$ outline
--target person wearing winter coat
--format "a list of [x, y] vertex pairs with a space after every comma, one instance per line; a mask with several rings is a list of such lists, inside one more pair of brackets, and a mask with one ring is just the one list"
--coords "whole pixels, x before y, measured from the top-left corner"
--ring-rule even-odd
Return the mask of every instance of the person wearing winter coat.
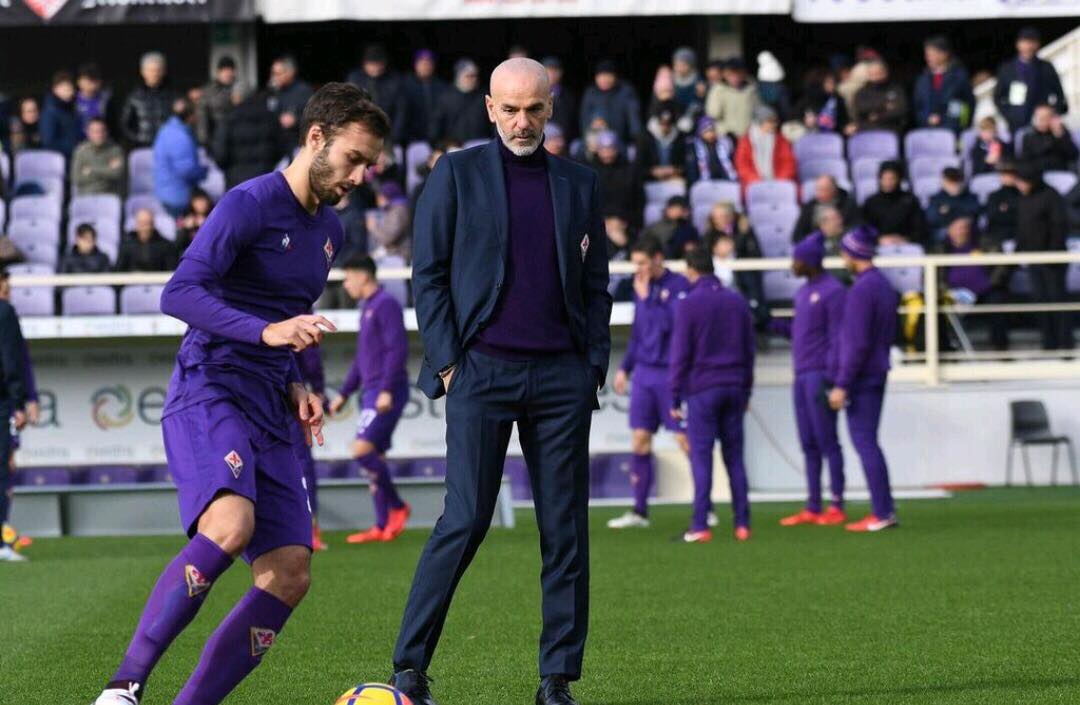
[[781, 123], [785, 122], [791, 118], [793, 113], [789, 92], [784, 83], [785, 75], [784, 69], [777, 58], [771, 52], [763, 51], [758, 54], [757, 90], [759, 98], [762, 103], [771, 107], [777, 112]]
[[225, 173], [227, 189], [253, 178], [272, 171], [282, 158], [290, 154], [294, 145], [284, 143], [278, 119], [267, 107], [267, 96], [263, 93], [256, 93], [248, 97], [233, 109], [225, 123], [215, 131], [212, 151], [216, 163]]
[[751, 124], [753, 109], [760, 101], [756, 85], [747, 79], [745, 65], [740, 57], [733, 57], [724, 62], [722, 82], [711, 87], [707, 95], [704, 112], [715, 121], [718, 133], [722, 135], [731, 135], [737, 138], [745, 134]]
[[120, 146], [110, 139], [104, 120], [97, 118], [89, 122], [87, 129], [87, 139], [76, 148], [71, 162], [70, 175], [73, 193], [77, 195], [108, 194], [120, 196], [124, 191], [125, 160], [124, 153]]
[[488, 118], [484, 97], [485, 92], [479, 83], [479, 70], [476, 64], [468, 59], [461, 59], [454, 66], [455, 79], [453, 87], [443, 93], [439, 99], [431, 125], [430, 141], [433, 145], [448, 139], [463, 144], [471, 140], [491, 138], [492, 127]]
[[143, 83], [128, 95], [122, 108], [120, 120], [121, 137], [129, 144], [135, 147], [146, 147], [152, 144], [160, 127], [171, 117], [173, 100], [176, 94], [165, 82], [167, 67], [165, 56], [158, 52], [150, 52], [143, 55], [140, 61], [140, 73]]
[[1037, 53], [1041, 46], [1041, 36], [1036, 29], [1028, 27], [1020, 30], [1016, 43], [1017, 56], [999, 67], [994, 93], [994, 103], [998, 110], [1005, 118], [1011, 131], [1015, 132], [1030, 123], [1036, 107], [1040, 105], [1049, 105], [1060, 115], [1068, 114], [1069, 107], [1058, 73], [1052, 64], [1038, 57]]
[[974, 110], [974, 97], [968, 72], [952, 56], [950, 45], [945, 37], [939, 35], [928, 38], [924, 43], [926, 68], [916, 81], [913, 97], [916, 127], [944, 127], [958, 134], [970, 124]]
[[905, 91], [901, 85], [891, 81], [888, 68], [884, 61], [879, 59], [869, 63], [867, 75], [869, 80], [854, 96], [853, 120], [857, 131], [880, 129], [902, 133], [908, 125], [909, 109]]
[[75, 108], [75, 85], [69, 73], [62, 71], [53, 76], [51, 94], [46, 96], [40, 122], [42, 148], [59, 152], [68, 160], [83, 137], [83, 133], [78, 114]]
[[735, 155], [735, 165], [740, 183], [745, 191], [750, 185], [759, 181], [780, 180], [795, 180], [797, 175], [796, 159], [790, 143], [779, 132], [779, 120], [776, 112], [770, 106], [760, 105], [754, 110], [754, 121], [747, 133], [739, 140]]
[[587, 89], [583, 95], [580, 110], [580, 130], [583, 135], [599, 129], [613, 130], [621, 144], [629, 144], [634, 142], [641, 131], [640, 104], [632, 86], [619, 80], [614, 62], [604, 60], [598, 63], [594, 76], [594, 84]]
[[192, 129], [195, 117], [193, 105], [185, 98], [177, 98], [173, 117], [162, 126], [153, 144], [154, 192], [159, 201], [173, 217], [180, 218], [188, 206], [192, 191], [207, 175], [207, 167], [200, 163], [198, 148]]

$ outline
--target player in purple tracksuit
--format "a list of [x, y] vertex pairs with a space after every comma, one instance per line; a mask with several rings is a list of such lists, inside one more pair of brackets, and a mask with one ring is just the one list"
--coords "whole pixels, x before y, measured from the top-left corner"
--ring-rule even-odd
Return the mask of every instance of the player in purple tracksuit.
[[[304, 485], [307, 492], [312, 518], [312, 550], [317, 551], [327, 550], [328, 546], [323, 540], [318, 522], [318, 493], [316, 467], [311, 447], [304, 438], [302, 424], [296, 424], [293, 445], [302, 468]], [[325, 409], [326, 404], [325, 379], [320, 346], [311, 346], [295, 354], [301, 381], [308, 388], [309, 392], [317, 396]]]
[[398, 494], [385, 455], [391, 444], [392, 435], [408, 401], [410, 387], [407, 374], [408, 342], [401, 304], [378, 283], [375, 262], [367, 255], [355, 255], [345, 265], [346, 275], [344, 286], [350, 296], [362, 302], [356, 355], [339, 394], [330, 407], [331, 415], [339, 413], [353, 393], [360, 389], [360, 416], [352, 453], [356, 462], [369, 478], [375, 509], [374, 527], [348, 536], [347, 542], [357, 544], [394, 540], [403, 530], [411, 510]]
[[123, 661], [95, 705], [138, 705], [151, 671], [175, 637], [191, 622], [216, 581], [241, 554], [251, 565], [254, 584], [212, 634], [191, 677], [173, 701], [174, 705], [217, 705], [259, 663], [306, 592], [310, 581], [311, 516], [293, 443], [294, 415], [304, 423], [305, 438], [321, 442], [322, 406], [302, 385], [293, 354], [320, 342], [324, 331], [334, 330], [329, 320], [307, 313], [323, 290], [331, 264], [343, 241], [343, 231], [332, 206], [363, 181], [365, 169], [378, 159], [390, 122], [365, 92], [349, 84], [329, 83], [310, 99], [301, 118], [302, 146], [286, 170], [254, 178], [229, 191], [210, 215], [162, 294], [161, 311], [187, 322], [162, 417], [164, 445], [178, 492], [182, 525], [191, 540], [158, 577]]
[[688, 295], [676, 309], [671, 339], [669, 381], [673, 417], [686, 420], [695, 490], [691, 525], [684, 535], [685, 542], [707, 542], [713, 538], [708, 525], [708, 515], [712, 507], [713, 446], [718, 437], [730, 482], [736, 540], [744, 541], [750, 538], [750, 514], [747, 477], [743, 454], [743, 421], [753, 387], [755, 342], [751, 312], [747, 302], [737, 293], [724, 287], [714, 275], [711, 254], [694, 249], [686, 257], [691, 288]]
[[614, 388], [617, 394], [625, 394], [628, 382], [631, 378], [629, 421], [632, 432], [632, 457], [630, 474], [635, 500], [633, 510], [608, 522], [608, 528], [648, 527], [648, 499], [654, 476], [654, 459], [652, 455], [652, 437], [661, 425], [675, 434], [677, 442], [684, 452], [688, 451], [686, 436], [681, 423], [670, 415], [671, 406], [667, 381], [668, 351], [675, 307], [685, 297], [689, 284], [685, 277], [665, 268], [662, 245], [654, 238], [646, 237], [638, 241], [631, 250], [631, 260], [635, 266], [634, 283], [634, 320], [625, 357], [614, 379]]
[[[844, 475], [842, 450], [837, 435], [837, 413], [828, 406], [827, 396], [837, 373], [839, 337], [842, 325], [846, 289], [836, 278], [821, 268], [826, 248], [824, 234], [818, 231], [801, 241], [794, 249], [792, 269], [797, 276], [805, 277], [807, 281], [794, 295], [794, 319], [773, 321], [773, 331], [792, 339], [792, 353], [795, 376], [793, 392], [798, 432], [804, 456], [808, 485], [808, 499], [804, 510], [781, 520], [783, 526], [806, 524], [833, 525], [846, 521], [843, 506]], [[823, 457], [828, 460], [832, 500], [829, 510], [823, 512], [821, 478]]]
[[838, 371], [829, 398], [830, 405], [837, 411], [846, 407], [849, 434], [862, 463], [871, 497], [872, 514], [846, 526], [847, 530], [858, 532], [878, 531], [898, 525], [891, 492], [886, 461], [878, 441], [878, 434], [887, 376], [890, 368], [890, 349], [895, 337], [898, 301], [898, 295], [887, 279], [872, 263], [876, 248], [877, 233], [871, 226], [860, 226], [845, 234], [841, 241], [841, 253], [849, 270], [856, 276], [847, 296], [844, 319], [840, 340]]

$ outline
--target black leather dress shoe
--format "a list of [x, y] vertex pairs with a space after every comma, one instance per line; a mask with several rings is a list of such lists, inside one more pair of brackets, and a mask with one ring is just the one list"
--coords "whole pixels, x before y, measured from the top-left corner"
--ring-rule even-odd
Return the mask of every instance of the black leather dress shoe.
[[430, 692], [430, 684], [431, 680], [426, 673], [412, 669], [395, 672], [388, 683], [406, 695], [414, 705], [438, 705]]
[[579, 705], [571, 694], [568, 680], [562, 676], [549, 676], [542, 679], [536, 695], [536, 705]]

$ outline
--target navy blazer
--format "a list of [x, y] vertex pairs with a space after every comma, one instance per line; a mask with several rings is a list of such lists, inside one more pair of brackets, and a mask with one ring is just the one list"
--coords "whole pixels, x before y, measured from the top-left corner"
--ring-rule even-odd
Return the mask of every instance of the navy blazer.
[[[414, 219], [412, 284], [418, 323], [424, 348], [424, 358], [417, 385], [432, 400], [446, 393], [438, 371], [457, 363], [477, 332], [489, 322], [504, 281], [508, 258], [508, 205], [502, 161], [496, 139], [485, 145], [444, 155], [436, 164], [419, 198]], [[548, 154], [548, 171], [554, 208], [559, 269], [570, 330], [576, 348], [599, 372], [600, 385], [606, 377], [610, 352], [610, 318], [612, 299], [608, 291], [607, 241], [596, 174], [588, 167]]]

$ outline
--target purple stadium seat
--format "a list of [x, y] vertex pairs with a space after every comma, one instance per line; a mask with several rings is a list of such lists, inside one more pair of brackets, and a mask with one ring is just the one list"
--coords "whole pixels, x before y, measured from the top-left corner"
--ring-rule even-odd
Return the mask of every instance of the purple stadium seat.
[[89, 469], [87, 475], [87, 484], [95, 485], [114, 484], [133, 484], [139, 482], [140, 478], [140, 473], [138, 469], [130, 466], [98, 466]]
[[10, 159], [7, 153], [1, 150], [0, 151], [0, 178], [5, 186], [10, 183], [11, 171], [11, 166]]
[[226, 191], [226, 181], [224, 172], [215, 165], [211, 164], [207, 175], [202, 182], [198, 186], [209, 195], [213, 202], [219, 201]]
[[877, 177], [865, 178], [860, 180], [855, 183], [855, 193], [856, 203], [861, 207], [868, 198], [878, 192], [879, 186]]
[[[400, 279], [382, 281], [383, 288], [392, 296], [405, 308], [408, 304], [408, 281]], [[398, 255], [388, 255], [381, 258], [377, 261], [377, 265], [380, 270], [384, 268], [397, 268], [407, 266], [404, 258]]]
[[7, 215], [7, 206], [5, 201], [0, 196], [0, 232], [2, 232], [6, 223]]
[[706, 206], [710, 208], [717, 203], [730, 202], [739, 212], [743, 210], [740, 185], [734, 181], [710, 180], [702, 180], [693, 184], [689, 191], [689, 199], [692, 207], [700, 206]]
[[73, 245], [76, 229], [83, 224], [89, 224], [95, 228], [99, 248], [105, 251], [109, 246], [114, 252], [120, 241], [121, 237], [120, 221], [111, 217], [97, 218], [90, 218], [69, 219], [67, 231], [67, 242]]
[[[800, 204], [806, 204], [813, 200], [815, 196], [815, 179], [811, 179], [803, 182], [800, 191]], [[838, 188], [845, 190], [850, 194], [852, 191], [852, 183], [846, 178], [836, 180]]]
[[795, 182], [783, 180], [758, 181], [750, 185], [747, 190], [747, 211], [752, 211], [758, 206], [763, 205], [780, 206], [797, 204], [797, 187]]
[[828, 159], [837, 158], [842, 160], [844, 153], [844, 141], [841, 135], [834, 133], [812, 133], [806, 135], [794, 143], [793, 147], [797, 161], [801, 163], [805, 160]]
[[60, 234], [57, 221], [48, 219], [28, 218], [14, 218], [7, 229], [9, 237], [19, 246], [30, 243], [47, 244], [55, 248], [60, 244]]
[[1067, 171], [1052, 170], [1044, 172], [1043, 177], [1045, 183], [1053, 188], [1060, 194], [1064, 196], [1078, 183], [1078, 176], [1074, 173]]
[[980, 203], [985, 205], [990, 194], [1001, 187], [1001, 181], [1000, 176], [996, 173], [986, 173], [977, 175], [971, 178], [969, 185], [971, 192], [976, 195]]
[[685, 183], [681, 180], [668, 180], [666, 181], [652, 181], [644, 183], [644, 190], [647, 203], [659, 203], [666, 204], [669, 198], [676, 196], [686, 196], [686, 190]]
[[[65, 183], [62, 178], [52, 177], [40, 176], [29, 180], [41, 187], [45, 195], [55, 199], [62, 203], [65, 195]], [[21, 181], [19, 184], [27, 183], [27, 181]]]
[[1022, 146], [1024, 138], [1034, 129], [1030, 126], [1026, 126], [1016, 130], [1013, 136], [1013, 153], [1016, 155], [1020, 155], [1022, 151]]
[[851, 178], [853, 182], [857, 183], [862, 180], [870, 178], [877, 178], [881, 163], [886, 160], [875, 157], [865, 157], [851, 162]]
[[644, 219], [644, 224], [646, 227], [659, 221], [663, 218], [664, 204], [658, 203], [650, 203], [645, 205], [643, 217]]
[[133, 220], [136, 213], [143, 208], [148, 208], [156, 215], [168, 215], [163, 206], [155, 196], [147, 194], [130, 195], [124, 204], [124, 216], [129, 228], [133, 225]]
[[40, 195], [38, 196], [24, 196], [15, 198], [11, 202], [10, 218], [13, 220], [18, 219], [41, 218], [50, 219], [58, 223], [62, 217], [62, 200], [48, 195]]
[[790, 230], [794, 228], [800, 214], [800, 208], [794, 204], [785, 204], [785, 205], [773, 208], [767, 206], [763, 207], [757, 206], [748, 214], [752, 227], [756, 228], [772, 225], [784, 227]]
[[792, 228], [781, 223], [769, 222], [759, 225], [753, 227], [764, 257], [783, 257], [790, 253], [792, 245]]
[[814, 179], [822, 175], [830, 175], [839, 180], [846, 180], [848, 176], [848, 164], [844, 159], [833, 157], [808, 160], [798, 162], [798, 173], [801, 182]]
[[941, 190], [941, 181], [940, 176], [931, 176], [913, 180], [912, 192], [919, 200], [921, 205], [924, 209], [928, 207], [930, 198], [935, 194]]
[[894, 133], [882, 130], [871, 130], [858, 133], [849, 138], [847, 144], [848, 158], [853, 163], [861, 158], [872, 157], [884, 160], [897, 158], [899, 154], [899, 139]]
[[170, 241], [175, 241], [177, 232], [177, 220], [170, 215], [157, 214], [154, 219], [156, 230], [166, 239]]
[[792, 300], [798, 288], [802, 285], [802, 281], [789, 270], [778, 271], [773, 270], [764, 272], [763, 279], [763, 286], [766, 300], [771, 302]]
[[419, 174], [419, 169], [425, 166], [431, 154], [432, 150], [429, 144], [423, 141], [417, 141], [409, 144], [405, 152], [406, 172], [406, 181], [407, 193], [411, 195], [417, 187], [423, 183], [423, 177]]
[[122, 203], [119, 197], [111, 194], [97, 194], [93, 195], [74, 196], [68, 207], [68, 216], [70, 220], [88, 219], [92, 220], [101, 219], [110, 219], [120, 222], [122, 215]]
[[55, 315], [54, 288], [50, 286], [34, 287], [13, 287], [11, 295], [11, 303], [20, 316], [50, 316]]
[[40, 180], [42, 178], [57, 178], [63, 181], [66, 173], [64, 156], [59, 152], [36, 150], [22, 150], [15, 155], [15, 183], [17, 184]]
[[[1066, 284], [1068, 292], [1073, 294], [1080, 293], [1080, 263], [1069, 263], [1067, 273], [1067, 280]], [[1080, 252], [1080, 238], [1073, 238], [1067, 239], [1067, 248], [1070, 253], [1076, 253]]]
[[944, 156], [951, 157], [956, 155], [957, 140], [952, 131], [944, 128], [923, 128], [910, 131], [904, 137], [904, 153], [907, 160], [911, 160], [920, 157], [940, 157]]
[[164, 285], [127, 285], [120, 291], [120, 313], [125, 314], [160, 314], [160, 298]]
[[704, 233], [707, 229], [709, 217], [712, 209], [712, 205], [703, 204], [691, 207], [691, 222], [699, 233]]
[[[1020, 265], [1013, 270], [1013, 274], [1010, 281], [1010, 292], [1023, 296], [1027, 296], [1031, 294], [1032, 290], [1030, 275], [1025, 265]], [[1014, 240], [1005, 240], [1002, 244], [1002, 251], [1005, 253], [1011, 253], [1015, 252], [1016, 244]]]
[[[904, 294], [910, 292], [922, 292], [924, 287], [923, 280], [923, 267], [881, 267], [881, 271], [899, 293]], [[923, 247], [916, 244], [904, 244], [900, 245], [889, 245], [880, 247], [878, 251], [879, 257], [887, 258], [891, 256], [912, 257], [919, 257], [925, 254]]]
[[54, 269], [47, 265], [26, 263], [7, 266], [8, 273], [12, 275], [50, 275], [55, 273]]
[[153, 168], [153, 151], [150, 147], [132, 150], [128, 156], [128, 194], [132, 196], [143, 194], [152, 194], [154, 189]]
[[960, 163], [958, 158], [954, 156], [920, 156], [909, 161], [909, 177], [913, 180], [932, 177], [940, 180], [943, 169], [950, 167], [959, 167]]
[[80, 315], [116, 315], [116, 294], [112, 287], [106, 286], [87, 286], [85, 287], [70, 287], [63, 290], [61, 296], [62, 313], [67, 316]]

